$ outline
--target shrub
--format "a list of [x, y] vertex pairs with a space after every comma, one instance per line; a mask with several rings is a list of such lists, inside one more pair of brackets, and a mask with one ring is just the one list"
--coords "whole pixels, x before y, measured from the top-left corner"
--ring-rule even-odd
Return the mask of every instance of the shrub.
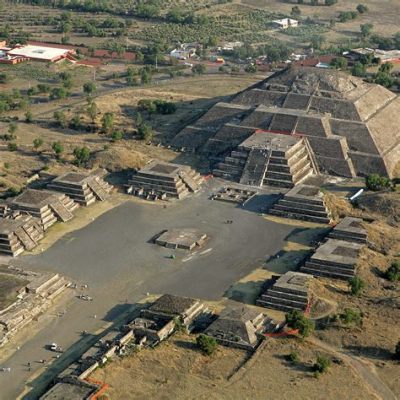
[[80, 148], [78, 147], [74, 149], [73, 154], [75, 158], [75, 163], [78, 165], [82, 165], [87, 163], [90, 157], [91, 153], [88, 147], [85, 146]]
[[192, 67], [192, 73], [200, 75], [205, 73], [206, 72], [206, 68], [205, 65], [201, 64], [197, 64]]
[[41, 138], [35, 138], [33, 141], [33, 146], [35, 150], [38, 150], [43, 144], [43, 139]]
[[313, 371], [319, 374], [326, 373], [328, 370], [331, 364], [331, 360], [327, 357], [322, 355], [319, 355], [316, 360], [316, 361], [313, 366]]
[[391, 186], [391, 182], [389, 178], [381, 176], [378, 174], [371, 174], [366, 177], [365, 182], [367, 188], [372, 191], [379, 191], [390, 187]]
[[105, 133], [111, 133], [112, 130], [114, 125], [114, 114], [110, 112], [107, 112], [103, 115], [102, 120], [102, 131]]
[[83, 90], [85, 94], [89, 95], [93, 93], [96, 89], [96, 87], [94, 83], [92, 82], [88, 82], [83, 85]]
[[55, 120], [57, 125], [63, 128], [65, 128], [67, 125], [67, 121], [65, 113], [62, 111], [55, 111], [53, 115], [53, 116]]
[[330, 64], [333, 68], [338, 69], [346, 69], [348, 64], [347, 60], [343, 57], [339, 57], [332, 59], [332, 60]]
[[297, 310], [293, 310], [285, 315], [286, 322], [288, 326], [294, 329], [298, 329], [299, 333], [302, 337], [306, 337], [308, 336], [313, 332], [314, 328], [314, 324], [311, 320], [304, 316], [304, 315], [301, 311]]
[[141, 124], [138, 128], [138, 132], [139, 138], [147, 142], [151, 141], [151, 140], [153, 137], [153, 132], [150, 126], [145, 123], [143, 124]]
[[361, 312], [357, 310], [348, 308], [345, 308], [343, 312], [339, 316], [340, 320], [345, 324], [347, 325], [354, 324], [358, 326], [362, 326], [362, 320], [363, 316]]
[[111, 136], [111, 140], [114, 142], [122, 139], [123, 137], [123, 133], [120, 131], [113, 131], [112, 135]]
[[207, 355], [212, 355], [216, 349], [218, 345], [216, 340], [212, 337], [202, 334], [200, 334], [196, 339], [196, 341], [197, 345], [202, 352]]
[[29, 109], [25, 114], [25, 120], [28, 124], [29, 123], [33, 122], [33, 115], [31, 111]]
[[360, 295], [363, 290], [365, 287], [366, 286], [365, 283], [360, 277], [354, 276], [353, 278], [349, 279], [348, 283], [349, 283], [351, 294], [356, 296]]
[[60, 157], [64, 150], [64, 148], [61, 142], [57, 141], [52, 144], [52, 148], [55, 154], [57, 159]]
[[299, 353], [295, 351], [293, 351], [287, 355], [286, 358], [287, 360], [293, 364], [298, 364], [300, 361]]
[[363, 4], [359, 4], [356, 8], [357, 11], [361, 14], [362, 14], [368, 11], [368, 7]]
[[384, 274], [385, 278], [392, 282], [399, 281], [400, 281], [400, 260], [397, 260], [393, 262], [385, 272]]
[[8, 143], [7, 147], [9, 151], [13, 151], [12, 152], [17, 150], [18, 148], [17, 144], [15, 142], [12, 142]]

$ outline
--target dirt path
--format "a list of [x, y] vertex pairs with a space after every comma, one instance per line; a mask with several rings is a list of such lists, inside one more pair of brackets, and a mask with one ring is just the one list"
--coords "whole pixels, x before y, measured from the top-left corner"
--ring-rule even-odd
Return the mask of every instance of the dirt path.
[[342, 351], [337, 348], [326, 343], [314, 337], [306, 338], [306, 341], [330, 353], [347, 363], [359, 376], [364, 381], [367, 388], [378, 398], [384, 400], [398, 400], [398, 399], [387, 385], [381, 380], [377, 374], [374, 366], [370, 362], [361, 359], [348, 353]]

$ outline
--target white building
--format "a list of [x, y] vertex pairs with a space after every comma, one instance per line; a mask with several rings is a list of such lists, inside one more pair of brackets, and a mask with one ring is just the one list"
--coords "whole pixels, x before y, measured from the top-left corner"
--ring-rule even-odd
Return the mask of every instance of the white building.
[[297, 20], [289, 18], [284, 18], [284, 19], [272, 21], [275, 27], [281, 29], [286, 29], [290, 27], [298, 27], [299, 23]]

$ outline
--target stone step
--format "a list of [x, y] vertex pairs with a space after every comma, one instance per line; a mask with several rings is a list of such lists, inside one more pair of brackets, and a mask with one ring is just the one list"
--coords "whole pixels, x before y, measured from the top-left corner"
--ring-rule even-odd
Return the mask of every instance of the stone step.
[[289, 206], [282, 204], [279, 200], [278, 203], [274, 204], [273, 208], [277, 210], [279, 210], [290, 213], [302, 214], [311, 216], [327, 218], [328, 216], [326, 210], [321, 211], [317, 211], [304, 208], [299, 208], [295, 206]]
[[37, 244], [28, 234], [22, 227], [20, 227], [15, 230], [15, 234], [24, 246], [26, 250], [31, 250], [37, 246]]
[[105, 201], [108, 196], [108, 194], [104, 189], [98, 182], [96, 179], [93, 179], [88, 182], [88, 185], [95, 195], [100, 201]]
[[60, 202], [53, 202], [50, 206], [56, 215], [62, 222], [66, 222], [72, 219], [73, 218], [73, 214]]
[[286, 312], [290, 312], [294, 310], [298, 310], [303, 311], [304, 309], [305, 308], [294, 307], [289, 305], [277, 304], [272, 302], [266, 301], [260, 299], [256, 301], [256, 303], [257, 305], [263, 307], [277, 310]]
[[367, 236], [361, 236], [354, 234], [355, 235], [348, 233], [337, 232], [334, 230], [327, 236], [330, 238], [347, 241], [359, 243], [364, 244], [367, 242]]
[[197, 192], [200, 188], [199, 184], [188, 174], [184, 171], [182, 169], [179, 173], [179, 176], [187, 186], [192, 192]]
[[260, 300], [261, 300], [273, 303], [287, 305], [300, 308], [306, 308], [308, 301], [298, 301], [286, 298], [278, 297], [266, 294], [266, 295], [261, 296]]
[[270, 215], [274, 215], [285, 218], [292, 219], [300, 220], [324, 224], [329, 224], [330, 220], [329, 218], [319, 217], [305, 214], [301, 214], [292, 212], [288, 212], [272, 208], [268, 211]]
[[308, 299], [307, 295], [295, 293], [288, 291], [284, 291], [280, 289], [282, 288], [276, 289], [274, 287], [268, 290], [260, 297], [265, 296], [269, 296], [273, 297], [286, 299], [291, 300], [298, 302], [307, 303]]
[[323, 204], [319, 205], [305, 204], [293, 201], [287, 200], [285, 196], [284, 198], [280, 199], [279, 202], [280, 205], [285, 206], [289, 208], [296, 209], [301, 209], [313, 211], [319, 211], [327, 213], [326, 207]]
[[294, 187], [294, 183], [291, 181], [285, 181], [277, 179], [267, 178], [265, 179], [264, 180], [263, 185], [268, 186], [273, 186], [285, 188], [292, 188]]
[[349, 280], [350, 278], [354, 277], [355, 274], [348, 274], [350, 273], [345, 274], [328, 270], [321, 270], [310, 267], [303, 266], [300, 269], [301, 272], [308, 273], [314, 276], [333, 278], [344, 280]]

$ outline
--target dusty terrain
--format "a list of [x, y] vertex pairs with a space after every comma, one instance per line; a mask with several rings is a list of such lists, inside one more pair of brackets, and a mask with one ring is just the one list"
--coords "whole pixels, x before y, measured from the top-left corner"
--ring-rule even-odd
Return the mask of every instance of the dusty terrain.
[[[146, 349], [97, 370], [92, 377], [110, 384], [109, 394], [112, 399], [132, 399], [136, 398], [149, 399], [257, 399], [262, 400], [266, 398], [327, 399], [347, 398], [356, 399], [375, 399], [366, 389], [361, 381], [348, 366], [334, 364], [327, 375], [317, 379], [313, 376], [311, 368], [320, 350], [295, 339], [268, 339], [265, 347], [244, 368], [238, 369], [245, 360], [247, 355], [243, 351], [219, 346], [217, 352], [210, 357], [202, 355], [195, 347], [193, 336], [185, 336], [178, 334], [154, 349]], [[285, 356], [294, 350], [300, 354], [300, 364], [293, 366], [285, 360]]]

